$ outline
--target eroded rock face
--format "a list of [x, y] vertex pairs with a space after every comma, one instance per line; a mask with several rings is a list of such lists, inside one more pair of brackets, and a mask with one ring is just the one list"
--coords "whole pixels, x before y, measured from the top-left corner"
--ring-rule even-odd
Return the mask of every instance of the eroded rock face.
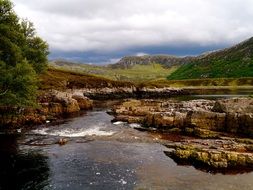
[[90, 88], [76, 89], [68, 90], [69, 93], [76, 94], [74, 93], [82, 94], [94, 100], [108, 100], [113, 99], [113, 100], [117, 99], [132, 98], [166, 98], [177, 95], [185, 95], [190, 93], [186, 90], [178, 88], [154, 88], [156, 87], [151, 88], [141, 87], [130, 86], [128, 87], [115, 87], [95, 88]]
[[208, 111], [189, 111], [187, 114], [187, 119], [185, 124], [188, 126], [192, 126], [194, 128], [198, 128], [205, 129], [213, 131], [224, 131], [225, 122], [226, 118], [226, 114], [224, 113], [219, 113]]
[[[5, 126], [18, 126], [27, 125], [42, 124], [46, 122], [46, 120], [50, 120], [53, 118], [66, 114], [71, 114], [79, 112], [81, 110], [85, 110], [92, 109], [93, 104], [92, 100], [89, 99], [81, 94], [74, 94], [66, 92], [62, 92], [53, 90], [45, 93], [39, 97], [39, 103], [40, 107], [36, 109], [24, 109], [20, 111], [17, 108], [13, 110], [13, 114], [9, 115], [4, 114], [0, 114], [0, 115], [4, 115], [0, 119], [0, 125]], [[4, 108], [0, 108], [0, 112], [4, 112]], [[12, 110], [9, 107], [8, 110]]]
[[115, 119], [119, 120], [124, 117], [125, 121], [132, 122], [127, 120], [127, 116], [136, 117], [141, 117], [142, 123], [148, 127], [155, 127], [164, 130], [169, 130], [173, 128], [177, 128], [188, 134], [209, 138], [208, 137], [218, 136], [216, 132], [224, 132], [241, 135], [253, 136], [253, 121], [252, 98], [236, 98], [238, 99], [220, 100], [216, 101], [208, 100], [197, 100], [177, 102], [173, 101], [138, 100], [129, 100], [114, 108], [113, 111], [116, 114]]
[[41, 99], [41, 104], [45, 110], [45, 112], [54, 113], [59, 113], [68, 114], [77, 112], [83, 109], [83, 110], [87, 110], [92, 108], [93, 103], [92, 100], [89, 99], [81, 94], [74, 94], [67, 92], [62, 92], [54, 90], [50, 92], [49, 92], [43, 97]]
[[63, 92], [53, 90], [44, 96], [47, 96], [47, 100], [49, 100], [46, 104], [42, 104], [45, 112], [59, 114], [67, 114], [76, 112], [80, 111], [80, 108], [78, 104], [77, 100], [73, 99], [71, 95], [72, 94], [70, 94]]
[[214, 106], [212, 110], [212, 111], [216, 112], [225, 113], [243, 113], [241, 114], [249, 113], [253, 113], [253, 98], [232, 98], [234, 99], [230, 99], [218, 100], [216, 101]]
[[222, 139], [212, 139], [204, 140], [198, 139], [179, 142], [173, 143], [169, 143], [165, 146], [174, 150], [165, 153], [169, 156], [176, 160], [181, 161], [191, 162], [195, 165], [200, 165], [205, 166], [216, 169], [235, 168], [242, 167], [253, 168], [253, 156], [252, 151], [248, 147], [253, 145], [244, 141], [238, 142], [237, 139], [231, 138], [226, 138]]
[[241, 99], [234, 99], [213, 101], [209, 100], [198, 100], [177, 102], [173, 101], [138, 100], [129, 100], [114, 108], [112, 112], [116, 115], [115, 120], [122, 120], [135, 123], [137, 122], [142, 123], [145, 127], [155, 128], [167, 133], [174, 133], [185, 134], [197, 137], [202, 137], [199, 139], [191, 139], [168, 143], [164, 145], [173, 150], [165, 153], [176, 161], [182, 162], [188, 162], [192, 165], [200, 165], [209, 168], [215, 169], [240, 168], [253, 168], [253, 139], [230, 138], [226, 136], [243, 136], [253, 137], [253, 120], [252, 99], [243, 98]]
[[78, 104], [80, 109], [83, 110], [88, 110], [93, 108], [93, 101], [86, 97], [82, 95], [73, 95], [72, 98], [77, 101]]

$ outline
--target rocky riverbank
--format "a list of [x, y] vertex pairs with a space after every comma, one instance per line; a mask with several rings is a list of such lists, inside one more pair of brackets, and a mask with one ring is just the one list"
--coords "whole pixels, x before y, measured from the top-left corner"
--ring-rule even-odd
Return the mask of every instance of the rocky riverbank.
[[131, 123], [141, 123], [147, 127], [154, 127], [160, 130], [167, 131], [176, 131], [201, 137], [214, 137], [222, 133], [227, 133], [235, 135], [244, 135], [249, 137], [253, 137], [253, 98], [236, 98], [234, 99], [216, 100], [218, 101], [210, 100], [197, 100], [177, 102], [173, 100], [131, 100], [123, 102], [121, 105], [114, 107], [113, 112], [115, 115], [115, 120], [120, 121], [125, 121]]
[[[175, 133], [197, 137], [199, 141], [180, 141], [177, 143], [168, 144], [166, 145], [174, 150], [170, 152], [171, 157], [180, 160], [187, 160], [193, 163], [199, 163], [210, 167], [217, 168], [244, 167], [253, 167], [253, 158], [251, 140], [246, 140], [241, 137], [253, 138], [253, 98], [236, 98], [234, 99], [227, 99], [214, 101], [210, 100], [175, 101], [169, 100], [165, 101], [153, 100], [129, 100], [124, 102], [120, 105], [116, 106], [112, 111], [115, 116], [115, 121], [123, 121], [131, 123], [141, 123], [144, 127], [158, 130], [168, 134]], [[230, 139], [234, 136], [238, 140]]]
[[64, 115], [69, 115], [75, 113], [77, 113], [81, 110], [88, 110], [92, 109], [93, 105], [93, 100], [112, 100], [128, 98], [156, 98], [169, 97], [177, 95], [183, 95], [188, 93], [182, 89], [172, 88], [138, 88], [134, 86], [129, 85], [129, 86], [106, 87], [90, 88], [71, 88], [63, 90], [42, 90], [38, 98], [38, 108], [29, 108], [24, 109], [16, 108], [4, 107], [0, 108], [0, 126], [8, 127], [13, 126], [19, 127], [25, 125], [31, 125], [42, 124], [46, 122], [63, 116]]
[[38, 98], [38, 108], [23, 108], [25, 109], [18, 108], [2, 107], [0, 110], [0, 125], [6, 127], [19, 127], [23, 126], [41, 124], [67, 116], [72, 114], [77, 113], [82, 110], [88, 110], [92, 109], [93, 105], [93, 101], [86, 97], [82, 94], [74, 93], [64, 92], [54, 90], [43, 92]]
[[72, 93], [76, 93], [83, 94], [91, 99], [96, 100], [113, 100], [117, 99], [134, 98], [140, 99], [147, 98], [167, 98], [175, 96], [184, 95], [188, 95], [189, 91], [183, 89], [177, 88], [151, 88], [141, 87], [132, 86], [128, 87], [118, 87], [92, 88], [88, 88], [76, 89], [68, 90], [68, 92]]
[[232, 169], [237, 170], [244, 169], [253, 170], [253, 141], [250, 139], [246, 139], [226, 137], [221, 137], [218, 139], [200, 139], [184, 140], [179, 142], [169, 143], [164, 144], [173, 151], [166, 151], [165, 154], [172, 158], [178, 163], [192, 165], [199, 168], [207, 169], [214, 172], [218, 171], [221, 169]]

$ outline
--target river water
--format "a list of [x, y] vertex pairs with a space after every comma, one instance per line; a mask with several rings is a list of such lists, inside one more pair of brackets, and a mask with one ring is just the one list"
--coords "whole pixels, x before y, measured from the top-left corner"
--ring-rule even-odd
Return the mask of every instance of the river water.
[[[230, 174], [214, 173], [198, 170], [191, 166], [182, 166], [178, 165], [163, 152], [168, 149], [158, 142], [159, 134], [147, 132], [142, 132], [135, 129], [136, 125], [130, 125], [123, 123], [111, 123], [112, 117], [106, 113], [106, 109], [102, 108], [82, 114], [78, 117], [66, 120], [63, 123], [55, 125], [39, 126], [29, 130], [9, 134], [9, 135], [1, 133], [0, 138], [0, 190], [5, 189], [30, 189], [35, 190], [43, 189], [47, 190], [52, 189], [62, 190], [105, 189], [111, 190], [116, 189], [142, 189], [195, 190], [249, 190], [253, 189], [253, 172]], [[69, 141], [63, 146], [55, 143], [63, 137]]]

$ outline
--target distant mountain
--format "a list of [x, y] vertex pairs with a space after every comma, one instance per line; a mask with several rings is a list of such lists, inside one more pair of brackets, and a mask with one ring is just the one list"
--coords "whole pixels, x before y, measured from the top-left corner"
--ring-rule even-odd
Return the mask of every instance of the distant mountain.
[[228, 78], [235, 77], [233, 78], [244, 77], [253, 77], [253, 37], [247, 40], [236, 45], [232, 47], [217, 51], [207, 53], [192, 60], [188, 63], [183, 65], [169, 76], [167, 78], [171, 80], [186, 79], [213, 78]]
[[186, 63], [188, 63], [196, 59], [196, 57], [189, 57], [191, 56], [185, 57], [179, 57], [167, 55], [156, 55], [152, 56], [148, 55], [143, 55], [145, 56], [127, 56], [122, 58], [118, 63], [110, 65], [110, 67], [115, 68], [130, 68], [137, 64], [146, 65], [156, 63], [160, 64], [166, 67], [170, 67], [182, 65]]
[[[70, 70], [76, 71], [80, 71], [91, 74], [100, 74], [105, 75], [109, 73], [109, 75], [116, 74], [120, 72], [114, 69], [133, 70], [138, 68], [139, 69], [148, 69], [143, 66], [147, 66], [149, 70], [145, 72], [150, 72], [150, 68], [153, 68], [152, 64], [160, 64], [166, 69], [173, 70], [178, 69], [168, 76], [168, 79], [172, 80], [189, 79], [212, 78], [226, 78], [253, 77], [253, 38], [251, 38], [234, 46], [230, 48], [205, 53], [195, 57], [191, 56], [183, 57], [179, 57], [168, 55], [158, 55], [130, 56], [124, 57], [117, 63], [105, 66], [97, 66], [82, 64], [71, 63], [67, 61], [60, 60], [50, 63], [55, 67]], [[121, 73], [125, 71], [120, 71]], [[143, 67], [139, 68], [138, 66]]]

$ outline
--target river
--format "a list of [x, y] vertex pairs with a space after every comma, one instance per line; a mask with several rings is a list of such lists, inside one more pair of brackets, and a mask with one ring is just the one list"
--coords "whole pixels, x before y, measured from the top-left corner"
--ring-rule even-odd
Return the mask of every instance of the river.
[[[155, 133], [145, 132], [134, 129], [135, 125], [131, 125], [124, 123], [111, 123], [112, 117], [106, 113], [107, 108], [101, 108], [84, 113], [78, 117], [67, 119], [64, 122], [52, 125], [48, 124], [45, 126], [37, 126], [31, 129], [9, 134], [2, 132], [0, 136], [0, 189], [27, 189], [38, 190], [43, 189], [47, 190], [52, 189], [62, 190], [105, 189], [111, 190], [116, 189], [142, 189], [195, 190], [248, 190], [253, 189], [253, 172], [245, 172], [230, 174], [214, 173], [196, 169], [191, 166], [186, 166], [178, 165], [163, 152], [168, 149], [159, 143], [160, 134]], [[68, 142], [62, 146], [56, 144], [61, 138], [65, 138]]]

